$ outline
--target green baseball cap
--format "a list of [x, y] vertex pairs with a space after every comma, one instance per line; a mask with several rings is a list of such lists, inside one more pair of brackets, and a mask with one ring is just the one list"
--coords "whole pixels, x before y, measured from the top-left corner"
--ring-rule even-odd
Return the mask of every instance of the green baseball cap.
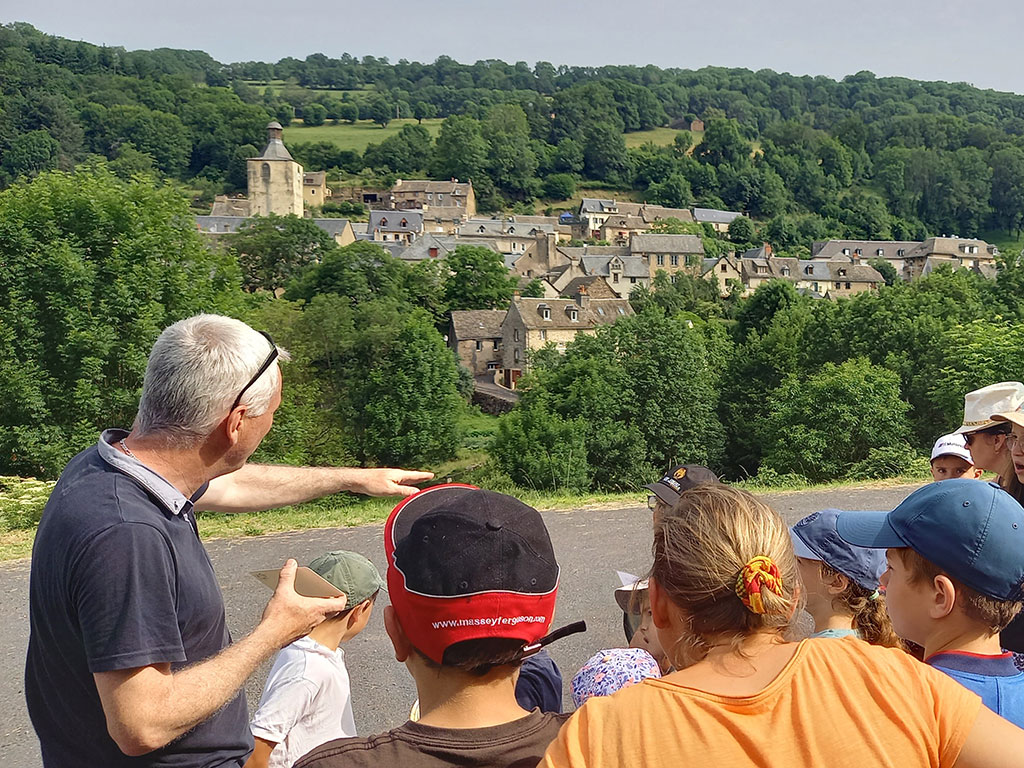
[[308, 567], [344, 593], [348, 598], [347, 608], [352, 608], [373, 596], [377, 591], [382, 589], [386, 591], [385, 584], [375, 566], [364, 556], [352, 551], [338, 550], [321, 555], [310, 562]]

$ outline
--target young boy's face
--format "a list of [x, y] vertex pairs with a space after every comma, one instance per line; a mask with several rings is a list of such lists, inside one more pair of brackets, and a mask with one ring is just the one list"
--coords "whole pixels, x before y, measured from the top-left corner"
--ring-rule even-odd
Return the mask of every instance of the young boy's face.
[[937, 456], [931, 463], [931, 473], [935, 481], [959, 478], [966, 478], [977, 479], [983, 471], [976, 469], [974, 465], [957, 456], [949, 455]]
[[821, 577], [821, 561], [798, 557], [797, 560], [798, 572], [805, 591], [806, 607], [808, 611], [812, 613], [820, 608], [826, 607], [831, 604], [831, 597], [827, 594], [825, 585]]
[[920, 645], [924, 645], [929, 630], [930, 622], [927, 611], [928, 601], [930, 594], [927, 583], [923, 581], [913, 582], [910, 573], [899, 554], [900, 550], [891, 548], [886, 550], [887, 569], [882, 576], [880, 582], [885, 594], [886, 607], [896, 634], [900, 637]]
[[656, 628], [653, 623], [651, 606], [647, 591], [644, 591], [641, 600], [641, 621], [630, 643], [630, 647], [641, 648], [648, 651], [659, 664], [663, 673], [667, 671], [671, 665], [661, 645]]

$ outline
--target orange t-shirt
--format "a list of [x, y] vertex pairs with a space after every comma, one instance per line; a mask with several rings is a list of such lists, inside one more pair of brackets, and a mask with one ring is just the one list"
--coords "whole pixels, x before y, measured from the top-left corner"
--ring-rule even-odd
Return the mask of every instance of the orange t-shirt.
[[949, 677], [900, 651], [873, 646], [854, 638], [805, 640], [778, 676], [760, 692], [747, 696], [726, 696], [707, 693], [672, 682], [672, 677], [648, 680], [607, 697], [593, 697], [566, 722], [540, 763], [543, 768], [596, 768], [643, 765], [648, 768], [700, 765], [714, 768], [824, 766], [831, 768], [864, 768], [868, 766], [928, 766], [939, 768], [953, 765], [980, 710], [982, 699]]

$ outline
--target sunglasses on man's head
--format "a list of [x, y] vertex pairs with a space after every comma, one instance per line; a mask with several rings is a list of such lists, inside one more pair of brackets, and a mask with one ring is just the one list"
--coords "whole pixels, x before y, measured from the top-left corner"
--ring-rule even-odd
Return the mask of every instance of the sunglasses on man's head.
[[271, 346], [271, 351], [259, 368], [245, 386], [244, 386], [235, 399], [229, 411], [232, 411], [239, 406], [242, 398], [246, 392], [274, 362], [279, 355], [278, 348], [269, 334], [263, 330], [258, 332], [267, 339]]

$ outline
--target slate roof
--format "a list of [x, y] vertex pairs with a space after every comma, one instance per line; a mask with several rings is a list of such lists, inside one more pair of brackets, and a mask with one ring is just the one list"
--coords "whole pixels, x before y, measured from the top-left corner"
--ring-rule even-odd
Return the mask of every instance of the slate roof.
[[[914, 251], [908, 251], [907, 258], [920, 258], [925, 256], [981, 258], [994, 256], [999, 251], [995, 246], [991, 246], [984, 240], [969, 238], [931, 237], [916, 246]], [[965, 252], [964, 247], [977, 247], [978, 252], [973, 254]]]
[[701, 254], [705, 253], [703, 242], [698, 235], [644, 234], [638, 234], [633, 236], [630, 242], [630, 248], [633, 253], [670, 253]]
[[576, 297], [580, 292], [580, 286], [586, 287], [586, 293], [594, 299], [613, 298], [619, 297], [603, 277], [596, 275], [589, 275], [572, 279], [562, 290], [561, 295], [569, 297]]
[[[473, 235], [497, 237], [505, 236], [528, 237], [541, 233], [555, 232], [557, 226], [554, 222], [538, 223], [519, 222], [512, 219], [485, 219], [475, 218], [466, 220], [458, 229], [459, 235]], [[426, 215], [429, 219], [429, 210]]]
[[256, 160], [285, 160], [294, 162], [294, 160], [284, 145], [282, 140], [277, 138], [270, 138], [262, 153]]
[[560, 246], [555, 249], [567, 258], [573, 261], [578, 261], [585, 256], [608, 256], [617, 255], [624, 259], [632, 254], [628, 246], [588, 246], [578, 247]]
[[604, 277], [611, 276], [610, 265], [613, 259], [618, 258], [623, 264], [622, 275], [628, 278], [650, 278], [649, 266], [646, 260], [639, 256], [628, 255], [624, 256], [610, 255], [586, 255], [581, 258], [581, 266], [588, 275], [598, 275]]
[[[621, 317], [632, 315], [633, 311], [628, 299], [591, 299], [586, 308], [581, 307], [574, 299], [544, 299], [517, 297], [513, 299], [512, 309], [518, 313], [527, 329], [591, 329], [599, 325], [612, 323]], [[551, 320], [544, 320], [540, 305], [546, 305], [551, 311]], [[571, 309], [576, 309], [578, 316], [577, 322], [571, 322]]]
[[502, 322], [507, 314], [507, 310], [466, 310], [449, 312], [454, 336], [456, 341], [500, 338], [502, 334]]
[[607, 199], [582, 198], [580, 210], [581, 214], [592, 213], [599, 213], [618, 212], [618, 207], [615, 200]]
[[318, 227], [332, 236], [336, 237], [344, 232], [349, 225], [349, 220], [341, 218], [315, 218], [311, 220]]
[[616, 214], [608, 218], [601, 227], [620, 227], [626, 229], [646, 229], [648, 224], [641, 216]]
[[693, 219], [698, 222], [703, 222], [723, 224], [731, 223], [735, 219], [743, 214], [739, 212], [725, 211], [716, 209], [694, 208], [693, 213]]
[[[387, 232], [423, 232], [423, 211], [414, 209], [412, 210], [371, 210], [367, 231], [371, 233], [376, 230]], [[403, 219], [408, 223], [402, 228], [401, 223]]]
[[241, 225], [248, 221], [248, 217], [242, 216], [228, 216], [196, 215], [195, 219], [199, 230], [204, 232], [221, 233], [231, 233], [236, 232]]
[[799, 265], [799, 273], [797, 277], [804, 280], [817, 280], [831, 282], [884, 283], [884, 279], [879, 272], [869, 265], [856, 265], [835, 261], [811, 260], [800, 260]]
[[326, 182], [326, 172], [322, 171], [317, 172], [307, 171], [303, 173], [303, 183], [307, 186], [323, 186]]
[[[847, 258], [858, 256], [863, 259], [879, 258], [892, 259], [898, 259], [903, 258], [923, 243], [919, 241], [882, 241], [860, 240], [835, 240], [813, 242], [811, 255], [814, 259]], [[850, 255], [844, 255], [843, 250], [850, 250]], [[882, 255], [877, 254], [879, 250], [883, 251]], [[862, 253], [857, 254], [858, 248]]]
[[687, 222], [695, 221], [693, 215], [689, 209], [681, 209], [671, 208], [653, 205], [643, 205], [640, 211], [640, 216], [648, 223], [672, 218]]
[[459, 182], [451, 180], [405, 180], [399, 179], [391, 189], [392, 193], [430, 193], [434, 194], [438, 193], [466, 197], [472, 186], [472, 182]]

